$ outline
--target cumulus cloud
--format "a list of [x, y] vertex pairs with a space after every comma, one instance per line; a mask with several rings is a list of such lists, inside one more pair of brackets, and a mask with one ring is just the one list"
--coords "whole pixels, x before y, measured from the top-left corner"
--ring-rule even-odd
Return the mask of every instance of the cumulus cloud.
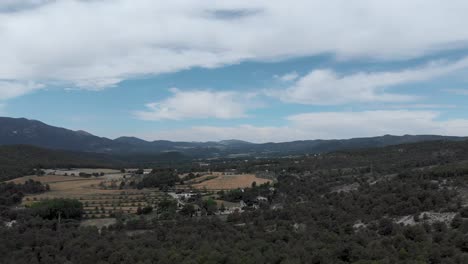
[[[398, 0], [385, 2], [369, 0], [346, 1], [336, 0], [326, 1], [312, 0], [291, 2], [262, 0], [236, 1], [183, 1], [179, 0], [169, 1], [137, 0], [99, 1], [67, 0], [63, 1], [29, 0], [12, 1], [1, 1], [0, 8], [8, 12], [0, 12], [0, 38], [2, 42], [0, 50], [0, 78], [9, 80], [62, 81], [84, 88], [98, 89], [114, 85], [122, 80], [137, 76], [177, 71], [194, 67], [217, 67], [246, 60], [265, 60], [328, 53], [344, 58], [369, 57], [380, 59], [408, 58], [440, 50], [465, 47], [468, 36], [464, 26], [468, 23], [466, 13], [468, 2], [460, 0], [445, 2], [434, 0]], [[323, 78], [338, 78], [329, 73]]]
[[214, 91], [204, 90], [182, 91], [175, 88], [170, 89], [172, 96], [161, 101], [146, 104], [147, 110], [143, 111], [137, 111], [133, 114], [139, 119], [146, 120], [163, 120], [168, 119], [172, 120], [193, 119], [211, 118], [228, 119], [247, 117], [246, 110], [252, 107], [250, 95], [245, 95], [240, 93], [229, 91]]
[[299, 76], [299, 74], [295, 71], [282, 75], [275, 75], [274, 77], [279, 80], [285, 82], [293, 81], [297, 79]]
[[302, 104], [325, 105], [341, 104], [361, 102], [404, 102], [416, 100], [418, 98], [411, 95], [399, 94], [386, 91], [390, 87], [403, 84], [425, 81], [456, 72], [468, 68], [468, 57], [455, 62], [432, 62], [424, 66], [419, 68], [390, 72], [361, 72], [343, 75], [329, 69], [320, 69], [311, 71], [310, 73], [300, 78], [291, 86], [284, 90], [268, 91], [269, 94], [277, 97], [286, 102], [298, 103]]
[[30, 81], [29, 82], [9, 81], [1, 81], [0, 79], [0, 102], [3, 101], [19, 96], [23, 95], [36, 90], [40, 89], [44, 87], [44, 85]]
[[224, 127], [218, 126], [196, 126], [179, 130], [159, 131], [151, 134], [139, 135], [147, 139], [161, 139], [199, 141], [221, 140], [234, 138], [254, 142], [275, 142], [314, 139], [336, 139], [377, 136], [387, 134], [399, 135], [410, 134], [436, 134], [441, 135], [464, 136], [468, 135], [468, 119], [461, 119], [441, 120], [441, 113], [436, 111], [398, 110], [378, 110], [376, 111], [346, 112], [323, 112], [298, 114], [287, 117], [287, 124], [283, 126], [263, 126], [245, 125]]

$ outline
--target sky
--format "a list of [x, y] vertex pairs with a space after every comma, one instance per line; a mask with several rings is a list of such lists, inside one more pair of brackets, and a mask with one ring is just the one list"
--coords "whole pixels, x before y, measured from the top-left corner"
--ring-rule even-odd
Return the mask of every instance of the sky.
[[430, 134], [468, 136], [468, 30], [467, 1], [419, 0], [376, 1], [372, 0], [303, 0], [281, 1], [269, 0], [205, 1], [177, 0], [165, 1], [143, 0], [0, 0], [0, 116], [23, 117], [74, 130], [84, 130], [102, 137], [136, 136], [148, 140], [205, 141], [236, 139], [258, 142], [276, 142], [311, 139], [328, 139], [411, 134]]

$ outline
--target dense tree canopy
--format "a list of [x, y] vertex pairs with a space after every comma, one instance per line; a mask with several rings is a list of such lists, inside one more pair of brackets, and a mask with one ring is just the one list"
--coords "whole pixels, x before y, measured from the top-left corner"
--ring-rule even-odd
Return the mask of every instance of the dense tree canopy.
[[83, 206], [78, 200], [68, 199], [52, 199], [50, 200], [46, 200], [34, 203], [30, 207], [32, 214], [37, 215], [41, 217], [49, 220], [62, 218], [67, 219], [81, 219], [83, 212]]

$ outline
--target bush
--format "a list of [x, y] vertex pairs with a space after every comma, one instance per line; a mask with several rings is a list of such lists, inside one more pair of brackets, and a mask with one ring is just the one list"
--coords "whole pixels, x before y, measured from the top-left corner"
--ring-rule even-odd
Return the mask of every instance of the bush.
[[171, 187], [175, 186], [176, 183], [180, 181], [179, 177], [175, 174], [171, 172], [161, 172], [163, 173], [158, 173], [146, 175], [142, 180], [142, 181], [137, 184], [137, 188], [139, 189], [146, 188], [150, 188], [154, 187], [159, 188]]
[[468, 207], [463, 207], [460, 211], [460, 213], [461, 217], [466, 218], [468, 218]]
[[151, 213], [153, 209], [151, 206], [147, 206], [142, 208], [140, 207], [138, 207], [137, 212], [138, 215], [147, 214]]
[[55, 219], [60, 217], [66, 219], [81, 219], [83, 212], [83, 207], [82, 203], [77, 200], [71, 199], [54, 199], [50, 200], [47, 200], [32, 204], [30, 208], [34, 214], [39, 216], [45, 219]]

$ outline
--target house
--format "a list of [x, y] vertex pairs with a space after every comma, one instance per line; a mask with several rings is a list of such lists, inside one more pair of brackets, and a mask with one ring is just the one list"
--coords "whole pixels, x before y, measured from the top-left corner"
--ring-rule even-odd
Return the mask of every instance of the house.
[[268, 198], [266, 197], [261, 196], [257, 196], [256, 199], [257, 202], [268, 202]]
[[196, 195], [193, 193], [178, 193], [177, 196], [180, 199], [187, 199], [192, 197]]
[[238, 174], [238, 173], [236, 169], [230, 169], [225, 171], [224, 170], [223, 175], [234, 175]]
[[247, 206], [247, 205], [242, 199], [240, 202], [240, 208], [243, 208]]
[[3, 223], [5, 224], [5, 227], [10, 228], [11, 228], [15, 225], [17, 221], [15, 220], [11, 220], [13, 221]]

